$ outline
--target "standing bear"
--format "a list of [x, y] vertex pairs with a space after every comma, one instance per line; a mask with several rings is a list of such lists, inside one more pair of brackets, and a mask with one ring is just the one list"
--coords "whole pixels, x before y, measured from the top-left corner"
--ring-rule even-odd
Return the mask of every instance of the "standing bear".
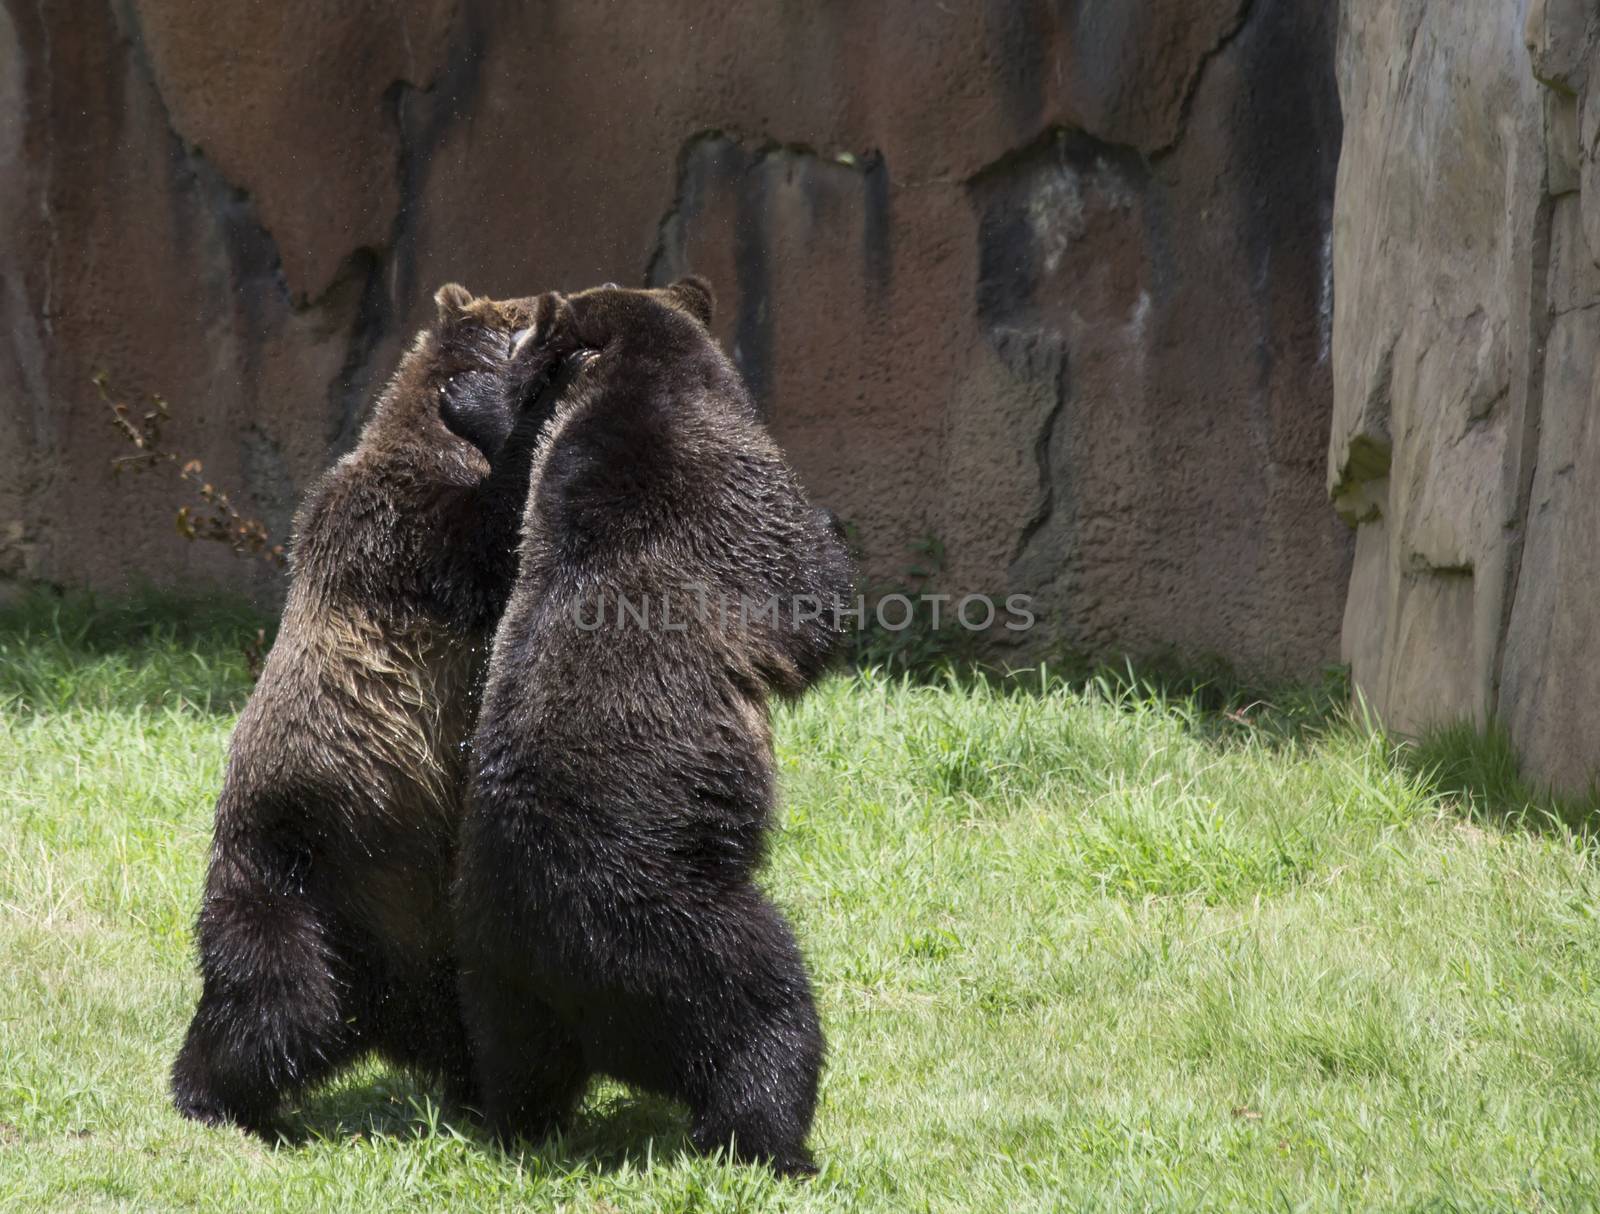
[[515, 569], [516, 542], [536, 421], [530, 411], [521, 435], [480, 423], [474, 439], [494, 454], [493, 464], [441, 422], [441, 407], [472, 429], [501, 383], [513, 339], [533, 319], [534, 299], [495, 303], [451, 284], [437, 294], [438, 326], [419, 335], [382, 395], [355, 448], [314, 485], [296, 517], [288, 594], [276, 643], [232, 737], [197, 930], [202, 994], [171, 1076], [175, 1105], [188, 1117], [271, 1133], [282, 1099], [371, 1050], [442, 1079], [456, 1099], [470, 1096], [470, 1063], [459, 1013], [448, 892], [464, 795], [464, 747], [476, 719], [476, 681]]
[[692, 278], [660, 290], [592, 289], [556, 303], [513, 358], [513, 384], [564, 383], [533, 460], [517, 580], [496, 634], [478, 729], [455, 893], [463, 1011], [473, 1044], [479, 1101], [499, 1138], [539, 1138], [561, 1126], [597, 1072], [685, 1102], [691, 1111], [693, 1144], [797, 1175], [815, 1171], [806, 1143], [825, 1049], [806, 971], [788, 924], [755, 883], [773, 817], [774, 771], [767, 698], [798, 694], [820, 675], [839, 638], [834, 604], [850, 591], [849, 557], [824, 512], [814, 510], [757, 415], [741, 377], [709, 334], [710, 289]]

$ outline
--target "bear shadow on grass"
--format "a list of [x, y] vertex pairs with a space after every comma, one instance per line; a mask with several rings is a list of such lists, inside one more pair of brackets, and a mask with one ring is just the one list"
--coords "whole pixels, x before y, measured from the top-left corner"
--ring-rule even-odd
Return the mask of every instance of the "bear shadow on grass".
[[648, 1158], [665, 1160], [692, 1153], [686, 1111], [668, 1099], [607, 1087], [586, 1099], [561, 1138], [500, 1148], [488, 1135], [472, 1110], [443, 1104], [437, 1090], [398, 1074], [379, 1074], [331, 1086], [303, 1100], [282, 1118], [286, 1145], [293, 1148], [315, 1141], [348, 1141], [425, 1137], [440, 1133], [458, 1136], [487, 1152], [513, 1157], [523, 1153], [568, 1168], [586, 1167], [608, 1173], [629, 1164], [642, 1167]]

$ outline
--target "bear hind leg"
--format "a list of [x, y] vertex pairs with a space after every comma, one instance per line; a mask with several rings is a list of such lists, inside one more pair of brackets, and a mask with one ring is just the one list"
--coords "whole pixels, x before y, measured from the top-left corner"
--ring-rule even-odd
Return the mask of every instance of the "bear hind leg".
[[813, 1024], [772, 1024], [745, 1043], [741, 1053], [725, 1058], [708, 1083], [688, 1097], [692, 1115], [691, 1139], [697, 1149], [706, 1153], [725, 1148], [735, 1160], [767, 1164], [778, 1176], [803, 1177], [813, 1175], [817, 1169], [805, 1144], [815, 1107], [821, 1060], [820, 1033]]
[[537, 1143], [564, 1128], [587, 1087], [590, 1075], [580, 1043], [526, 982], [498, 980], [462, 970], [462, 1007], [472, 1048], [474, 1091], [490, 1133], [504, 1148], [519, 1140]]
[[425, 1081], [439, 1083], [446, 1109], [479, 1108], [471, 1053], [460, 1009], [457, 968], [453, 957], [436, 958], [413, 985], [386, 991], [388, 1014], [376, 1036], [381, 1039], [380, 1052], [393, 1063], [407, 1069]]
[[325, 1077], [362, 1048], [360, 1034], [345, 1015], [346, 1000], [318, 915], [310, 903], [266, 892], [252, 897], [209, 898], [199, 925], [203, 991], [171, 1075], [173, 1102], [181, 1114], [210, 1125], [232, 1123], [266, 1137], [278, 1133], [276, 1114], [283, 1097]]
[[686, 1081], [684, 1095], [692, 1114], [691, 1139], [698, 1150], [728, 1149], [734, 1159], [765, 1164], [781, 1177], [814, 1176], [817, 1168], [805, 1143], [813, 1120], [824, 1051], [822, 1032], [804, 965], [789, 929], [776, 909], [762, 899], [744, 918], [744, 928], [752, 929], [751, 954], [723, 971], [736, 993], [727, 1003], [697, 1004], [689, 1036], [716, 1065]]

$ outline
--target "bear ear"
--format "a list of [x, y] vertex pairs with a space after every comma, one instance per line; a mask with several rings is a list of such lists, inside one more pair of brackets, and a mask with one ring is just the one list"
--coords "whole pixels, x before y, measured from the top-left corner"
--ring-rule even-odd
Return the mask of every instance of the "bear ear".
[[715, 309], [715, 294], [709, 282], [700, 276], [687, 276], [676, 281], [668, 289], [680, 306], [695, 316], [707, 327], [711, 325]]
[[434, 297], [437, 310], [438, 323], [442, 326], [447, 325], [461, 317], [475, 296], [463, 286], [456, 283], [449, 283], [439, 288]]
[[526, 352], [536, 352], [545, 347], [560, 347], [572, 341], [571, 332], [574, 320], [572, 307], [564, 296], [553, 291], [540, 296], [535, 300], [526, 326], [518, 329], [512, 335], [512, 360], [517, 359]]

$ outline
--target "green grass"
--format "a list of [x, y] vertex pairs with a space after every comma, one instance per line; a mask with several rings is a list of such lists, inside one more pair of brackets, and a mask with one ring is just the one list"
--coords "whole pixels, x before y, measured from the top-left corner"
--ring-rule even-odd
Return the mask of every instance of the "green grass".
[[182, 1122], [165, 1103], [165, 1073], [195, 995], [190, 930], [228, 731], [248, 685], [238, 641], [254, 628], [242, 612], [33, 602], [0, 618], [0, 1210], [971, 1210], [1595, 1208], [1600, 1194], [1600, 888], [1594, 849], [1568, 812], [1529, 794], [1501, 742], [1456, 731], [1406, 751], [1318, 710], [1164, 695], [1130, 681], [899, 681], [841, 675], [778, 720], [786, 822], [769, 878], [810, 955], [832, 1052], [814, 1136], [824, 1173], [803, 1187], [687, 1154], [678, 1112], [610, 1085], [596, 1091], [566, 1141], [506, 1157], [434, 1112], [427, 1091], [374, 1065], [306, 1098], [297, 1115], [311, 1139], [284, 1149]]

